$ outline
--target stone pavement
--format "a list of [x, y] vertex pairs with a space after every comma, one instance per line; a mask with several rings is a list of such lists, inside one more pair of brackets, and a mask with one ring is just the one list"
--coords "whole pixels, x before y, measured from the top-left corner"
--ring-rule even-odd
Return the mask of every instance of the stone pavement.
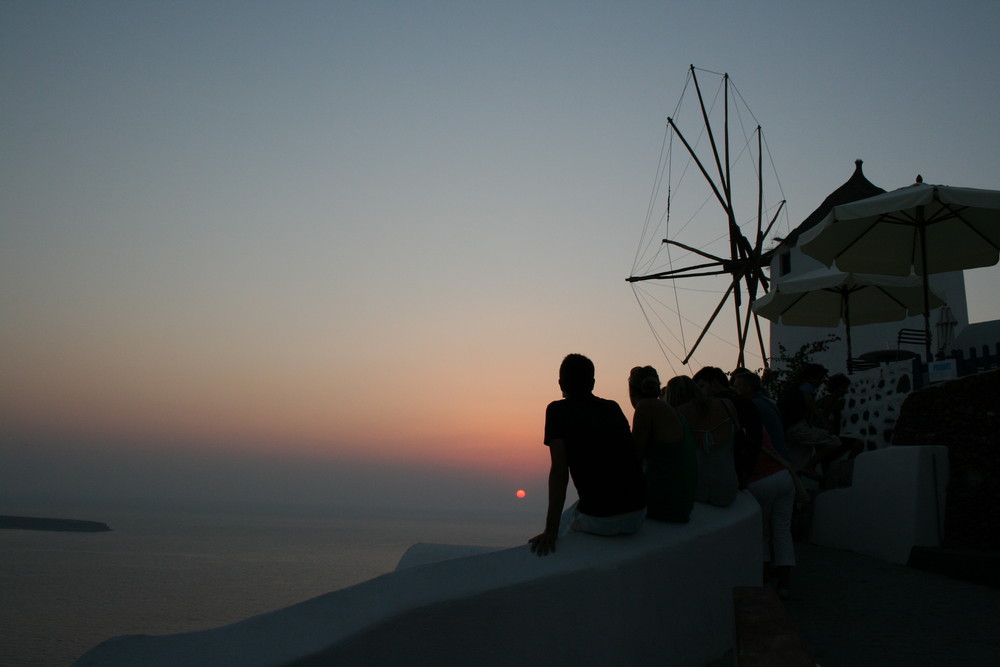
[[815, 662], [822, 667], [913, 667], [917, 666], [972, 667], [1000, 665], [1000, 589], [959, 580], [948, 576], [891, 563], [846, 551], [799, 542], [795, 544], [798, 566], [793, 569], [790, 598], [785, 603], [786, 609], [808, 647]]

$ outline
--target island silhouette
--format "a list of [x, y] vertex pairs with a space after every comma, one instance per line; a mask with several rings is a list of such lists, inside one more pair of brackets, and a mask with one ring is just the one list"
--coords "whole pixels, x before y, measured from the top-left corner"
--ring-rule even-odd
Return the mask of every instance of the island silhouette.
[[4, 515], [0, 515], [0, 529], [10, 529], [56, 531], [93, 532], [104, 532], [113, 530], [106, 523], [93, 521], [74, 519], [50, 518]]

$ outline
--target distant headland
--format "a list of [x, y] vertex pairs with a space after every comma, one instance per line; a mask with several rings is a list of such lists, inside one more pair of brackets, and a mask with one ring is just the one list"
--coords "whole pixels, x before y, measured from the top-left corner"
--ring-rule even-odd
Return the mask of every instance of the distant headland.
[[104, 532], [113, 530], [106, 523], [93, 521], [70, 519], [48, 518], [0, 515], [0, 529], [9, 529], [57, 531], [92, 532]]

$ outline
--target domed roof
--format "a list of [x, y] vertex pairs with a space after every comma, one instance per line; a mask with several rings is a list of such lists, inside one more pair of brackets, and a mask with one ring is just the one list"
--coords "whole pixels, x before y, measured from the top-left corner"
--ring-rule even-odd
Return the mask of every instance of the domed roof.
[[865, 199], [886, 192], [885, 190], [871, 183], [864, 175], [862, 169], [863, 160], [857, 159], [855, 163], [855, 170], [850, 179], [834, 191], [799, 225], [785, 237], [781, 239], [777, 250], [785, 250], [796, 245], [798, 237], [826, 217], [834, 206]]

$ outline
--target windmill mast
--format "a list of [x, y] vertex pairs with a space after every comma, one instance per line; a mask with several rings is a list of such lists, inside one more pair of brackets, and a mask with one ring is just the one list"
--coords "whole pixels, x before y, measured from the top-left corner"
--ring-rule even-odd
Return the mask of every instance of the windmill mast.
[[722, 81], [724, 105], [721, 152], [695, 69], [692, 64], [690, 71], [711, 153], [710, 159], [714, 164], [717, 178], [712, 177], [705, 163], [672, 118], [667, 117], [668, 129], [679, 138], [692, 162], [696, 165], [725, 214], [730, 250], [729, 257], [721, 257], [669, 238], [662, 239], [662, 243], [678, 247], [703, 257], [710, 261], [679, 268], [626, 278], [631, 283], [650, 280], [666, 280], [725, 275], [732, 276], [729, 285], [694, 343], [681, 362], [687, 364], [715, 321], [728, 299], [732, 294], [738, 345], [737, 366], [745, 367], [745, 349], [752, 327], [756, 334], [762, 358], [767, 359], [760, 322], [749, 306], [762, 290], [766, 293], [769, 282], [764, 270], [769, 265], [771, 253], [763, 251], [763, 242], [785, 204], [783, 200], [765, 231], [763, 227], [763, 168], [761, 128], [757, 125], [757, 201], [756, 232], [753, 244], [748, 240], [737, 223], [733, 197], [729, 123], [729, 89], [731, 84], [729, 74], [724, 74]]

